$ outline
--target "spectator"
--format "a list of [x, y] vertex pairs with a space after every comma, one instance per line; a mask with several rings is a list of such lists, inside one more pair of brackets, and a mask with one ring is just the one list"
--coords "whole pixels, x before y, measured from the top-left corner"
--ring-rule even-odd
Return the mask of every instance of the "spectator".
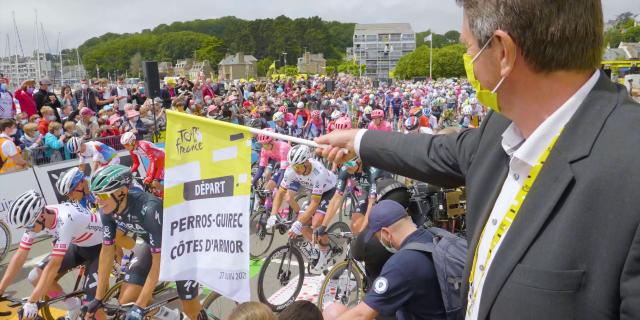
[[0, 119], [9, 119], [14, 117], [16, 111], [15, 104], [13, 100], [13, 96], [8, 90], [8, 80], [4, 78], [0, 78]]
[[31, 150], [39, 147], [43, 145], [43, 136], [39, 132], [36, 124], [32, 123], [27, 123], [23, 128], [24, 133], [20, 139], [20, 148], [23, 150]]
[[156, 98], [155, 97], [154, 102], [151, 106], [151, 108], [152, 116], [154, 112], [155, 114], [155, 125], [157, 125], [157, 130], [160, 131], [165, 131], [166, 129], [166, 112], [165, 114], [164, 109], [162, 106], [162, 102], [160, 98]]
[[70, 105], [66, 105], [62, 107], [61, 114], [62, 121], [63, 123], [66, 122], [73, 113], [74, 112], [73, 108], [74, 107]]
[[65, 136], [66, 134], [66, 139], [68, 139], [72, 137], [83, 137], [84, 133], [77, 127], [76, 123], [71, 121], [66, 121], [63, 126]]
[[135, 133], [139, 140], [142, 136], [143, 135], [149, 132], [140, 118], [140, 112], [133, 110], [128, 110], [126, 116], [127, 120], [123, 123], [122, 128], [122, 132], [131, 132]]
[[80, 118], [77, 123], [78, 129], [83, 132], [83, 139], [88, 140], [93, 139], [98, 136], [99, 127], [97, 122], [94, 116], [95, 112], [88, 108], [86, 106], [80, 110]]
[[237, 306], [229, 316], [226, 320], [276, 320], [278, 319], [274, 313], [265, 305], [259, 302], [251, 301], [240, 304]]
[[[78, 102], [78, 109], [82, 109], [82, 107], [88, 107], [91, 111], [97, 112], [101, 106], [106, 105], [112, 103], [115, 99], [115, 97], [111, 97], [107, 99], [102, 99], [96, 90], [89, 87], [89, 83], [86, 79], [82, 79], [80, 89], [75, 92], [74, 95], [75, 98]], [[83, 103], [83, 106], [79, 104]]]
[[47, 160], [51, 162], [61, 161], [61, 160], [69, 158], [68, 155], [63, 158], [64, 147], [64, 143], [66, 136], [62, 134], [62, 127], [60, 123], [55, 121], [50, 122], [48, 127], [48, 131], [44, 137], [44, 144], [45, 148], [44, 155]]
[[211, 79], [209, 78], [208, 77], [205, 81], [205, 83], [202, 87], [202, 89], [201, 91], [203, 99], [206, 99], [206, 97], [214, 98], [215, 96], [215, 94], [211, 83]]
[[203, 87], [198, 79], [194, 83], [192, 90], [193, 95], [193, 99], [194, 99], [196, 103], [202, 103], [203, 101]]
[[64, 85], [66, 86], [63, 86], [61, 91], [62, 95], [60, 103], [63, 110], [65, 106], [70, 106], [72, 110], [78, 110], [78, 102], [73, 93], [70, 86], [68, 85]]
[[37, 113], [30, 116], [29, 117], [29, 123], [33, 123], [37, 125], [39, 124], [41, 118]]
[[124, 113], [124, 108], [126, 104], [132, 102], [132, 93], [130, 89], [125, 86], [124, 79], [123, 77], [118, 77], [116, 81], [116, 86], [111, 89], [110, 95], [115, 97], [114, 104], [114, 109]]
[[48, 106], [45, 106], [40, 109], [40, 112], [42, 116], [38, 124], [38, 129], [39, 131], [43, 136], [47, 134], [49, 125], [49, 123], [55, 121], [56, 119], [55, 114], [53, 108]]
[[122, 130], [121, 132], [120, 128], [122, 125], [122, 119], [119, 115], [115, 114], [109, 118], [107, 125], [109, 126], [108, 130], [113, 136], [122, 134]]
[[[423, 229], [418, 229], [402, 205], [392, 200], [382, 200], [373, 207], [369, 216], [369, 229], [365, 236], [365, 242], [375, 236], [388, 251], [394, 253], [385, 264], [380, 275], [373, 281], [372, 288], [366, 295], [364, 300], [352, 309], [341, 314], [337, 319], [375, 319], [378, 315], [387, 316], [396, 316], [401, 319], [445, 319], [446, 315], [434, 263], [430, 256], [422, 252], [411, 250], [400, 250], [406, 245], [413, 242], [429, 244], [434, 242], [430, 233]], [[343, 307], [339, 305], [328, 307], [326, 315], [335, 312], [339, 313]]]
[[49, 91], [49, 86], [53, 83], [46, 77], [39, 80], [40, 87], [38, 91], [33, 94], [33, 97], [36, 103], [36, 107], [39, 113], [42, 115], [41, 109], [45, 106], [48, 106], [52, 108], [55, 119], [59, 122], [61, 122], [61, 118], [58, 113], [58, 109], [61, 105], [55, 93]]
[[315, 304], [305, 300], [300, 300], [293, 303], [283, 310], [278, 316], [278, 320], [323, 320], [323, 316], [322, 313]]
[[14, 97], [18, 101], [22, 112], [26, 112], [30, 117], [35, 114], [38, 114], [38, 110], [33, 96], [35, 84], [35, 80], [24, 80], [21, 85], [14, 93]]
[[141, 87], [137, 88], [133, 88], [131, 89], [132, 99], [131, 103], [137, 106], [141, 106], [145, 101], [146, 97], [143, 92], [144, 91], [144, 87]]
[[14, 119], [2, 119], [0, 122], [0, 174], [12, 172], [25, 168], [28, 165], [22, 156], [20, 149], [17, 148], [12, 137], [17, 133], [17, 126]]

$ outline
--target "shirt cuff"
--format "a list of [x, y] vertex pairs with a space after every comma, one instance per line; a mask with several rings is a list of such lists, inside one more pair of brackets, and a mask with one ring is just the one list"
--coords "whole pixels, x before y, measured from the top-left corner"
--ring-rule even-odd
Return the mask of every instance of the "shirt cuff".
[[354, 150], [358, 157], [360, 157], [360, 145], [363, 135], [366, 133], [367, 129], [359, 129], [357, 133], [354, 140]]

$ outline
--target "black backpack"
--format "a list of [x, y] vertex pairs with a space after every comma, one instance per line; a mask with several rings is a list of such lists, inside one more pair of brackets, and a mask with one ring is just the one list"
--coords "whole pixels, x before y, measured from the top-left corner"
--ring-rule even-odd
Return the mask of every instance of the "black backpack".
[[419, 251], [431, 254], [433, 260], [446, 313], [448, 320], [456, 319], [463, 308], [461, 297], [461, 291], [464, 270], [468, 249], [467, 241], [466, 240], [443, 229], [433, 227], [425, 229], [433, 235], [433, 243], [424, 243], [412, 242], [402, 247], [402, 250], [412, 250]]

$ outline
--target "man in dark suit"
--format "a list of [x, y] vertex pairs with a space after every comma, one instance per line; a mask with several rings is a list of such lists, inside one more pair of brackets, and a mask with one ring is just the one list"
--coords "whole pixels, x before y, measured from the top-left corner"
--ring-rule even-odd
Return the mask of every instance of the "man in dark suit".
[[331, 145], [317, 152], [334, 161], [341, 162], [358, 154], [365, 164], [415, 179], [450, 187], [466, 185], [469, 248], [463, 297], [467, 303], [460, 317], [468, 319], [640, 319], [640, 199], [635, 188], [640, 180], [640, 158], [637, 151], [640, 135], [635, 129], [640, 121], [640, 105], [632, 101], [623, 87], [613, 83], [598, 70], [603, 42], [602, 8], [599, 0], [507, 0], [485, 1], [459, 0], [465, 10], [461, 39], [466, 46], [465, 69], [481, 103], [492, 109], [480, 127], [452, 135], [408, 135], [361, 130], [339, 131], [317, 139], [318, 143]]

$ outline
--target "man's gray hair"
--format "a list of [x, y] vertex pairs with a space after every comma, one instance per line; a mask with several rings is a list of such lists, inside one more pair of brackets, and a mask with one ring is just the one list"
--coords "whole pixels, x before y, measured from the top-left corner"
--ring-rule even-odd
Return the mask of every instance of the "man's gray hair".
[[456, 0], [464, 9], [470, 28], [480, 47], [489, 40], [496, 30], [503, 30], [511, 36], [529, 64], [538, 72], [569, 71], [585, 71], [600, 67], [604, 37], [602, 8], [600, 0]]

